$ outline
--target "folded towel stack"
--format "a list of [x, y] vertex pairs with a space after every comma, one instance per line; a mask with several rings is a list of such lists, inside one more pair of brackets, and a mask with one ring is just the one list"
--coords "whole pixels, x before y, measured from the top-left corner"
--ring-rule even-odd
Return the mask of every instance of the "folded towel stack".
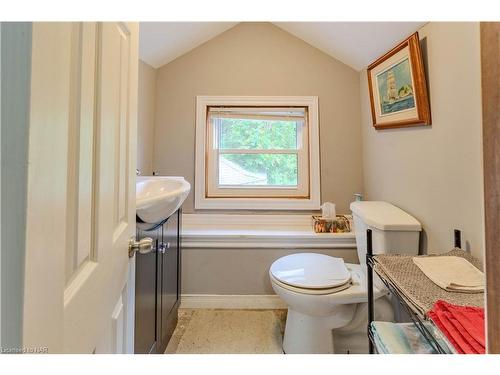
[[[395, 287], [402, 297], [407, 303], [420, 317], [424, 317], [428, 311], [432, 309], [436, 301], [443, 300], [456, 305], [484, 307], [484, 292], [470, 293], [466, 293], [455, 291], [450, 291], [439, 286], [423, 273], [413, 260], [414, 256], [400, 255], [383, 255], [378, 255], [374, 257], [374, 269], [381, 278], [386, 280]], [[470, 263], [479, 270], [480, 265], [478, 260], [466, 252], [460, 249], [454, 249], [451, 251], [439, 256], [444, 258], [455, 257], [465, 258]], [[432, 258], [436, 257], [434, 254], [429, 256], [423, 256], [418, 258]]]
[[434, 283], [447, 291], [467, 293], [479, 293], [484, 292], [485, 284], [484, 274], [466, 259], [462, 257], [454, 256], [434, 256], [430, 257], [413, 257], [413, 261], [422, 272]]
[[427, 313], [428, 315], [453, 346], [459, 353], [474, 354], [485, 354], [485, 332], [484, 309], [479, 307], [461, 306], [451, 304], [441, 300], [435, 303], [432, 310]]
[[[435, 350], [422, 335], [422, 334], [413, 323], [395, 323], [378, 321], [372, 322], [370, 327], [374, 340], [375, 347], [380, 354], [438, 354]], [[451, 353], [445, 341], [439, 338], [439, 334], [435, 333], [435, 328], [430, 324], [426, 322], [426, 328], [438, 338], [440, 346]]]

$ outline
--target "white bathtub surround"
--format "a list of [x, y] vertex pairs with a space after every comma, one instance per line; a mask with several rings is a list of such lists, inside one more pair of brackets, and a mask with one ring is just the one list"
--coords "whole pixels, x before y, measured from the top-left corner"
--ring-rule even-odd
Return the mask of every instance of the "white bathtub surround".
[[183, 214], [182, 243], [183, 250], [182, 271], [182, 294], [192, 296], [191, 302], [209, 307], [225, 308], [234, 305], [241, 306], [240, 302], [230, 296], [259, 296], [258, 300], [251, 297], [252, 304], [247, 307], [259, 308], [263, 305], [268, 306], [269, 299], [265, 296], [274, 295], [268, 274], [270, 265], [279, 257], [300, 252], [315, 252], [343, 258], [346, 262], [357, 263], [356, 245], [353, 233], [337, 234], [317, 234], [313, 232], [312, 215], [268, 214], [270, 215], [196, 213], [198, 214]]
[[272, 215], [232, 214], [183, 214], [182, 242], [183, 248], [227, 248], [231, 249], [240, 248], [265, 249], [273, 248], [310, 249], [355, 249], [356, 245], [354, 233], [315, 233], [312, 224], [312, 216], [304, 214], [298, 215], [276, 214]]

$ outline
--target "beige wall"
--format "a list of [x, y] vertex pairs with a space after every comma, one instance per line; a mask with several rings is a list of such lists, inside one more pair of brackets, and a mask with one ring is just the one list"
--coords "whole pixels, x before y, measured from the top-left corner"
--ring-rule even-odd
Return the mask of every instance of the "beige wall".
[[428, 83], [430, 94], [433, 127], [424, 127], [377, 131], [372, 127], [366, 75], [366, 70], [360, 73], [362, 117], [363, 151], [365, 193], [369, 200], [385, 200], [393, 203], [412, 214], [422, 223], [425, 231], [423, 247], [430, 252], [445, 252], [453, 246], [452, 228], [461, 229], [463, 238], [473, 254], [481, 258], [483, 254], [483, 208], [482, 143], [479, 23], [429, 23], [419, 30], [424, 57], [427, 61]]
[[154, 144], [153, 140], [154, 130], [155, 102], [156, 78], [156, 69], [139, 59], [138, 105], [138, 134], [137, 157], [137, 167], [143, 175], [151, 175], [153, 171], [153, 150]]
[[[195, 99], [197, 95], [319, 95], [321, 147], [321, 178], [322, 200], [337, 202], [338, 212], [347, 212], [354, 193], [362, 190], [361, 132], [360, 128], [359, 75], [356, 71], [269, 23], [242, 23], [159, 69], [156, 90], [155, 140], [153, 166], [160, 174], [185, 176], [193, 185], [195, 158]], [[193, 212], [194, 201], [192, 192], [184, 205], [184, 212]]]

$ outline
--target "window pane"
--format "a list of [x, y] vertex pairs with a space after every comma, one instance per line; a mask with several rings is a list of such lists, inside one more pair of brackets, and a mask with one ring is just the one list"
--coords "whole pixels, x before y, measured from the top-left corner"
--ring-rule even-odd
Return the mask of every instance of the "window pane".
[[297, 149], [297, 129], [301, 122], [281, 120], [248, 119], [228, 118], [218, 118], [213, 120], [218, 124], [220, 137], [219, 140], [219, 148], [224, 149]]
[[219, 157], [219, 185], [246, 186], [297, 186], [298, 175], [297, 158], [297, 154], [221, 154]]

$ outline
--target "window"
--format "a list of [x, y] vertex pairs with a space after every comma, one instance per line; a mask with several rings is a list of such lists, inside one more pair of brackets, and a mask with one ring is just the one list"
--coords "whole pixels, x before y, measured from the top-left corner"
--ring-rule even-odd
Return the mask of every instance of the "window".
[[197, 136], [195, 208], [234, 209], [319, 209], [319, 164], [317, 110], [317, 97], [197, 97]]

